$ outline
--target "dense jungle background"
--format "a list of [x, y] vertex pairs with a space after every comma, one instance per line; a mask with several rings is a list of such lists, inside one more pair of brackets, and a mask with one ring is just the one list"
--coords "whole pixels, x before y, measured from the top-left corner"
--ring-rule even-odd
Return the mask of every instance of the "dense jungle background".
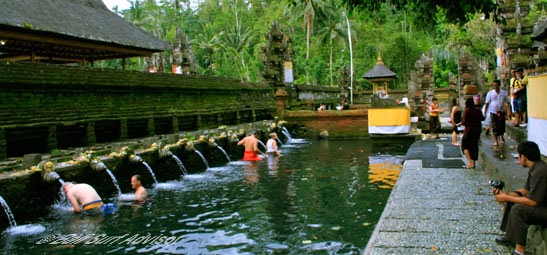
[[[235, 78], [245, 82], [261, 82], [264, 54], [262, 49], [266, 44], [266, 36], [275, 21], [292, 40], [294, 83], [324, 86], [337, 86], [341, 71], [345, 66], [349, 69], [352, 54], [354, 70], [354, 85], [356, 89], [370, 89], [372, 85], [360, 77], [375, 64], [380, 54], [386, 66], [397, 74], [397, 78], [393, 83], [393, 88], [405, 88], [415, 62], [423, 54], [428, 54], [435, 59], [434, 75], [436, 87], [448, 87], [450, 73], [457, 74], [457, 55], [463, 51], [469, 51], [478, 59], [482, 69], [492, 78], [496, 65], [496, 28], [504, 21], [498, 14], [498, 6], [495, 1], [473, 0], [469, 1], [419, 0], [368, 1], [346, 0], [128, 0], [131, 4], [130, 9], [118, 10], [115, 6], [114, 11], [129, 21], [168, 42], [173, 43], [177, 40], [177, 30], [186, 35], [194, 53], [197, 74]], [[146, 69], [146, 59], [134, 58], [126, 62], [126, 69], [142, 71]], [[540, 18], [547, 0], [533, 1], [531, 18]], [[167, 72], [171, 72], [172, 52], [163, 52], [158, 57]], [[108, 60], [97, 63], [94, 67], [105, 68], [121, 68], [123, 60]]]

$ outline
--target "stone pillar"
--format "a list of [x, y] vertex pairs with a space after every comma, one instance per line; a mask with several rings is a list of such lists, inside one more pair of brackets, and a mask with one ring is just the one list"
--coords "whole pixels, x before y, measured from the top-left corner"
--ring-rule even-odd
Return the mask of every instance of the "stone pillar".
[[128, 139], [128, 134], [127, 119], [120, 119], [120, 140], [124, 140]]
[[51, 150], [57, 149], [57, 137], [56, 132], [57, 134], [57, 129], [55, 125], [53, 125], [48, 127], [48, 136], [47, 147], [48, 151], [53, 151]]
[[88, 122], [86, 126], [86, 136], [84, 140], [85, 140], [84, 142], [86, 146], [90, 146], [95, 145], [96, 141], [96, 138], [94, 128], [94, 122]]
[[149, 118], [147, 122], [147, 132], [148, 136], [154, 136], [155, 134], [155, 120], [153, 118]]
[[179, 126], [178, 117], [174, 116], [172, 118], [172, 131], [173, 133], [177, 133], [179, 130]]
[[0, 160], [7, 158], [7, 143], [5, 135], [5, 130], [4, 128], [0, 128]]
[[277, 88], [275, 93], [276, 103], [276, 116], [283, 120], [285, 112], [287, 104], [288, 93], [287, 92], [284, 88], [278, 87], [280, 88]]

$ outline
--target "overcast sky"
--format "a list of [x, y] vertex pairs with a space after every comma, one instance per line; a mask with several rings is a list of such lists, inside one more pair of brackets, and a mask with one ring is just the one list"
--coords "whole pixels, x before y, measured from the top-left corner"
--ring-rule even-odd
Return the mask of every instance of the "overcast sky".
[[106, 5], [108, 9], [112, 10], [113, 7], [117, 5], [118, 6], [118, 10], [128, 9], [130, 7], [130, 3], [126, 0], [103, 0], [104, 4]]

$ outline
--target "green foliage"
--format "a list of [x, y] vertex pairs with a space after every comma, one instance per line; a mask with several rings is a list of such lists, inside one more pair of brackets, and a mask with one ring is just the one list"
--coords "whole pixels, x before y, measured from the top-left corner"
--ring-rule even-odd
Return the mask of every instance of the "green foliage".
[[[436, 24], [431, 22], [431, 17], [435, 16], [437, 12], [444, 11], [447, 20], [451, 23], [464, 23], [469, 21], [468, 13], [482, 13], [488, 18], [491, 13], [494, 13], [497, 9], [496, 1], [488, 0], [447, 1], [445, 0], [391, 0], [389, 2], [399, 9], [407, 8], [410, 13], [414, 13], [421, 14], [414, 19], [423, 27], [431, 27]], [[348, 5], [350, 8], [354, 8], [366, 12], [375, 12], [381, 9], [384, 2], [380, 1], [345, 0], [342, 0], [344, 4]]]
[[[493, 56], [495, 28], [492, 18], [481, 19], [481, 12], [492, 10], [495, 6], [492, 1], [477, 0], [458, 2], [439, 0], [430, 1], [418, 0], [374, 1], [339, 0], [201, 0], [199, 7], [191, 7], [188, 1], [175, 1], [131, 0], [131, 9], [119, 11], [127, 20], [168, 42], [173, 42], [177, 28], [187, 35], [193, 50], [200, 74], [233, 78], [253, 82], [262, 82], [263, 63], [263, 48], [266, 44], [266, 36], [274, 21], [281, 25], [282, 31], [290, 36], [293, 55], [293, 72], [296, 84], [305, 84], [327, 86], [337, 86], [341, 68], [350, 65], [347, 18], [350, 24], [354, 72], [354, 84], [356, 88], [370, 89], [372, 85], [361, 76], [376, 64], [377, 59], [380, 54], [386, 66], [398, 75], [390, 88], [405, 88], [416, 61], [424, 54], [432, 53], [436, 62], [434, 69], [437, 86], [447, 86], [449, 72], [456, 73], [455, 60], [459, 51], [467, 50], [480, 59], [485, 59], [493, 65], [495, 60]], [[144, 61], [138, 57], [125, 60], [126, 70], [144, 70]], [[95, 61], [96, 68], [121, 68], [123, 62], [119, 60]], [[163, 57], [164, 65], [169, 66], [170, 52], [165, 52]], [[533, 15], [539, 15], [535, 9]]]
[[449, 86], [450, 79], [450, 74], [457, 74], [457, 66], [456, 59], [454, 58], [449, 58], [441, 59], [437, 57], [436, 59], [435, 57], [435, 64], [433, 68], [433, 75], [434, 73], [435, 83], [436, 87], [445, 88]]

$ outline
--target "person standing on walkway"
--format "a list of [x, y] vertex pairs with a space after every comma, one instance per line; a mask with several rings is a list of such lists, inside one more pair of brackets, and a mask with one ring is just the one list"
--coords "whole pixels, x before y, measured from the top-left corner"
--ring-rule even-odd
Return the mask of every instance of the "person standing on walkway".
[[237, 143], [238, 147], [240, 145], [244, 145], [245, 148], [243, 160], [248, 161], [255, 161], [262, 160], [262, 158], [258, 156], [259, 153], [265, 155], [263, 152], [258, 149], [258, 138], [257, 140], [258, 133], [259, 132], [255, 131], [251, 135], [247, 136]]
[[440, 125], [439, 114], [444, 112], [444, 110], [439, 107], [438, 103], [438, 99], [435, 97], [433, 97], [432, 102], [429, 107], [429, 115], [430, 113], [429, 122], [430, 134], [432, 138], [438, 138], [438, 130], [440, 129]]
[[451, 118], [451, 123], [453, 127], [452, 138], [452, 144], [455, 146], [460, 146], [460, 145], [457, 140], [457, 137], [460, 132], [459, 128], [461, 128], [456, 125], [462, 121], [461, 112], [459, 104], [459, 97], [455, 97], [457, 98], [454, 98], [452, 103]]
[[513, 81], [511, 85], [511, 92], [513, 96], [514, 100], [513, 101], [513, 105], [514, 109], [513, 110], [515, 114], [515, 119], [512, 125], [516, 127], [519, 126], [525, 126], [526, 118], [525, 114], [526, 112], [526, 92], [527, 78], [523, 78], [523, 69], [519, 67], [515, 71], [516, 77]]
[[493, 188], [492, 192], [495, 196], [495, 200], [502, 203], [506, 203], [505, 210], [500, 229], [505, 232], [504, 237], [494, 240], [499, 244], [509, 246], [515, 246], [514, 254], [524, 255], [528, 230], [529, 225], [547, 225], [547, 164], [541, 160], [541, 156], [539, 148], [537, 144], [531, 141], [527, 141], [519, 144], [517, 148], [519, 163], [525, 168], [529, 168], [528, 175], [524, 187], [517, 190], [506, 193], [501, 190]]
[[493, 146], [497, 148], [499, 139], [502, 144], [506, 143], [503, 136], [505, 132], [506, 108], [509, 108], [509, 97], [508, 93], [504, 90], [500, 89], [501, 82], [498, 80], [494, 80], [492, 84], [492, 90], [488, 92], [486, 96], [485, 105], [484, 116], [490, 116], [490, 124], [495, 141]]
[[465, 104], [462, 121], [459, 125], [465, 126], [463, 135], [461, 143], [461, 149], [468, 161], [468, 163], [465, 167], [469, 169], [475, 167], [475, 161], [478, 160], [478, 154], [479, 148], [478, 144], [480, 136], [482, 129], [482, 124], [481, 122], [485, 119], [481, 111], [475, 107], [474, 99], [470, 97], [466, 99]]

